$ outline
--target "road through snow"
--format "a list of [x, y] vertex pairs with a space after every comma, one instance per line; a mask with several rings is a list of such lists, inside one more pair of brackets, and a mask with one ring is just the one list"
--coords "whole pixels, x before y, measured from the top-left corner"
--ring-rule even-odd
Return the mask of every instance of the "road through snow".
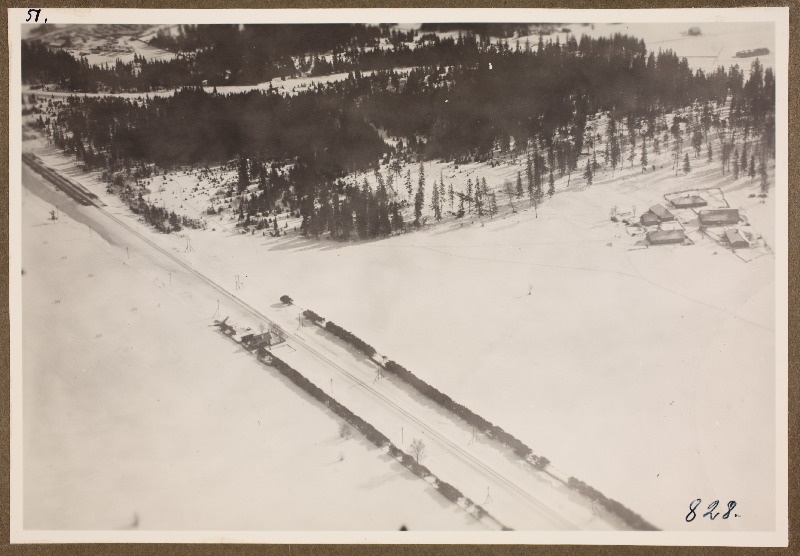
[[[157, 235], [143, 225], [140, 229], [127, 214], [113, 212], [100, 206], [80, 207], [62, 193], [55, 192], [28, 168], [23, 166], [23, 185], [77, 220], [101, 232], [109, 242], [126, 250], [129, 264], [136, 267], [136, 257], [146, 257], [164, 269], [163, 281], [169, 275], [170, 287], [182, 296], [192, 298], [197, 305], [207, 304], [210, 317], [219, 299], [222, 314], [229, 315], [231, 323], [256, 329], [260, 324], [275, 322], [287, 330], [289, 342], [278, 351], [281, 357], [322, 389], [333, 388], [332, 396], [372, 424], [404, 450], [413, 438], [425, 439], [428, 457], [423, 461], [438, 477], [454, 485], [475, 502], [482, 505], [505, 526], [523, 530], [616, 529], [625, 527], [615, 517], [609, 516], [547, 474], [536, 471], [505, 449], [481, 438], [472, 443], [467, 425], [414, 393], [393, 378], [373, 382], [376, 370], [374, 363], [352, 351], [320, 330], [288, 331], [296, 316], [284, 308], [271, 307], [270, 317], [199, 271], [187, 261], [190, 257], [175, 246], [166, 248], [153, 240]], [[174, 242], [176, 238], [160, 236]]]

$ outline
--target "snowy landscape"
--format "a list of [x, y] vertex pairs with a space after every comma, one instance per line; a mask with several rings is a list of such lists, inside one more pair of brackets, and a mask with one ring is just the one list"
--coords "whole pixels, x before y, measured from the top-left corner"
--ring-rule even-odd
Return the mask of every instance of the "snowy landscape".
[[[32, 530], [201, 531], [669, 531], [773, 531], [776, 526], [776, 357], [776, 257], [778, 215], [775, 135], [775, 30], [770, 23], [563, 24], [339, 26], [299, 48], [291, 40], [277, 47], [259, 26], [71, 26], [27, 35], [23, 46], [21, 215], [23, 527]], [[272, 53], [264, 69], [221, 67], [214, 49], [231, 49], [231, 35]], [[583, 83], [552, 105], [505, 78], [536, 81], [574, 70], [558, 88]], [[582, 65], [594, 57], [621, 74], [607, 89]], [[508, 83], [508, 102], [490, 100], [482, 84]], [[718, 518], [701, 517], [717, 499]]]

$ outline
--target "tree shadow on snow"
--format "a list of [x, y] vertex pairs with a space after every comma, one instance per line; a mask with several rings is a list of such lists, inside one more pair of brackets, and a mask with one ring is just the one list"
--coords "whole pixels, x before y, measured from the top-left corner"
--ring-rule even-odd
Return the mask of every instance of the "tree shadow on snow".
[[377, 242], [387, 238], [375, 238], [371, 239], [354, 241], [334, 240], [327, 237], [318, 239], [299, 235], [295, 235], [290, 238], [282, 239], [276, 243], [266, 242], [261, 245], [269, 247], [269, 251], [284, 251], [288, 250], [301, 251], [317, 250], [322, 251], [338, 250], [343, 248]]

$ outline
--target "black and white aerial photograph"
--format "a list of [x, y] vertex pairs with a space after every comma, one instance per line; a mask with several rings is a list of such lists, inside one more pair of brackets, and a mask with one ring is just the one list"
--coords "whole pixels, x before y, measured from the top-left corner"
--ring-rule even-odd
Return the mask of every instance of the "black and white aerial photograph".
[[9, 9], [10, 90], [11, 542], [295, 542], [661, 544], [787, 546], [787, 177], [788, 8], [685, 10], [312, 10], [198, 11]]

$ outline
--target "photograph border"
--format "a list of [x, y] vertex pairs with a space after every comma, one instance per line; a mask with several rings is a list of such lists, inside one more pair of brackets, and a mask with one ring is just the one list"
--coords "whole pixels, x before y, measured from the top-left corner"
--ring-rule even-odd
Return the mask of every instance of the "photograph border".
[[[23, 531], [18, 510], [19, 496], [13, 494], [21, 492], [21, 475], [11, 476], [10, 470], [21, 466], [21, 452], [10, 448], [17, 440], [13, 433], [21, 418], [19, 409], [5, 403], [8, 427], [10, 468], [4, 469], [10, 489], [5, 532], [13, 543], [38, 543], [47, 542], [84, 543], [88, 534], [96, 537], [90, 542], [223, 543], [250, 543], [311, 544], [324, 543], [360, 545], [364, 543], [406, 543], [410, 537], [417, 544], [483, 543], [483, 533], [455, 532], [408, 533], [404, 532], [236, 532], [235, 536], [225, 532], [185, 532], [196, 538], [188, 539], [183, 532], [153, 532]], [[795, 352], [788, 314], [797, 315], [796, 302], [780, 303], [795, 282], [796, 262], [790, 266], [789, 253], [796, 253], [797, 237], [790, 233], [796, 214], [793, 210], [791, 187], [797, 174], [796, 162], [789, 158], [789, 138], [797, 138], [796, 125], [788, 119], [797, 112], [790, 109], [788, 92], [796, 74], [790, 65], [789, 46], [789, 17], [776, 22], [776, 83], [776, 161], [785, 163], [776, 164], [776, 184], [789, 186], [784, 189], [776, 188], [776, 207], [789, 206], [787, 218], [776, 220], [776, 238], [790, 238], [776, 245], [776, 321], [785, 325], [786, 336], [776, 329], [776, 385], [789, 384], [788, 397], [776, 391], [776, 416], [786, 415], [796, 420], [797, 387], [788, 379], [796, 373], [796, 364], [787, 357]], [[467, 21], [479, 16], [497, 21], [564, 21], [557, 10], [514, 10], [500, 12], [496, 9], [445, 11], [438, 9], [416, 9], [402, 12], [382, 7], [368, 10], [360, 8], [324, 12], [319, 10], [258, 11], [231, 9], [203, 12], [203, 16], [216, 23], [245, 20], [249, 23], [328, 22], [374, 22]], [[783, 546], [789, 537], [788, 522], [785, 529], [770, 533], [740, 533], [624, 532], [620, 533], [556, 532], [504, 532], [487, 542], [506, 545], [543, 544], [595, 544], [616, 546], [656, 541], [663, 546]], [[19, 53], [12, 49], [19, 40], [19, 26], [14, 25], [25, 11], [9, 11], [8, 39], [9, 51], [9, 183], [20, 183], [20, 144], [12, 142], [10, 137], [20, 129], [20, 97], [13, 92], [20, 84]], [[721, 15], [715, 8], [669, 11], [669, 19], [664, 18], [665, 10], [639, 10], [622, 13], [616, 10], [590, 11], [571, 11], [568, 19], [576, 21], [589, 14], [599, 16], [595, 21], [624, 21], [647, 20], [647, 14], [659, 13], [660, 21], [701, 21]], [[778, 418], [776, 422], [778, 472], [776, 495], [778, 516], [789, 511], [789, 495], [785, 481], [790, 476], [787, 449], [798, 445], [796, 430], [787, 444], [789, 424]], [[56, 10], [45, 8], [50, 15], [50, 22], [109, 22], [109, 14], [102, 10]], [[193, 14], [191, 10], [164, 11], [134, 10], [113, 12], [113, 19], [122, 17], [128, 23], [151, 22], [169, 16], [181, 21], [181, 16]], [[19, 211], [10, 211], [20, 203], [19, 188], [9, 187], [6, 229], [10, 239], [18, 239], [21, 224]], [[20, 275], [9, 272], [9, 322], [18, 322], [21, 305]], [[21, 338], [8, 324], [9, 350], [7, 354], [10, 370], [20, 367]], [[774, 13], [757, 7], [739, 12], [750, 21], [769, 20], [788, 11], [787, 7]], [[8, 270], [21, 259], [21, 245], [8, 242]], [[12, 400], [21, 398], [20, 381], [12, 378], [8, 384]], [[796, 470], [796, 460], [792, 459], [791, 469]], [[795, 12], [791, 24], [796, 27]]]

